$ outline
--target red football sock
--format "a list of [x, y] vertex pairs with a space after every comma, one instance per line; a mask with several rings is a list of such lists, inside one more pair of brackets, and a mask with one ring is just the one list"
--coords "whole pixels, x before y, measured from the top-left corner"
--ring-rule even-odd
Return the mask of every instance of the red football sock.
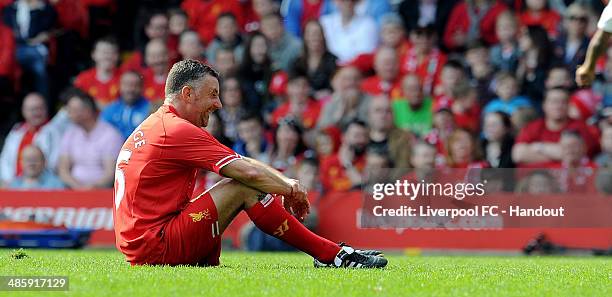
[[247, 214], [257, 227], [266, 233], [274, 236], [278, 238], [324, 263], [331, 263], [340, 250], [339, 246], [333, 242], [317, 235], [309, 230], [294, 217], [286, 211], [279, 201], [270, 195], [250, 208], [246, 210]]

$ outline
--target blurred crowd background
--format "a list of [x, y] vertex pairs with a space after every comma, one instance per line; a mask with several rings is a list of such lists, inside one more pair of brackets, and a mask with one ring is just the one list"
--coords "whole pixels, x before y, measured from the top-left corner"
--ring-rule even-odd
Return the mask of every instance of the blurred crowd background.
[[[224, 107], [211, 117], [207, 130], [238, 153], [261, 160], [302, 181], [312, 191], [320, 193], [358, 189], [380, 168], [518, 168], [561, 169], [556, 171], [537, 170], [525, 175], [520, 183], [503, 189], [530, 192], [612, 191], [612, 128], [612, 50], [598, 61], [596, 82], [589, 88], [578, 89], [573, 81], [576, 67], [582, 63], [603, 5], [601, 1], [539, 0], [184, 0], [157, 1], [151, 0], [0, 0], [3, 21], [0, 25], [0, 172], [2, 187], [16, 189], [88, 189], [113, 187], [116, 157], [123, 142], [142, 121], [163, 103], [165, 78], [173, 63], [182, 59], [196, 59], [212, 65], [221, 75], [221, 99]], [[201, 172], [195, 191], [201, 191], [220, 179], [213, 173]]]

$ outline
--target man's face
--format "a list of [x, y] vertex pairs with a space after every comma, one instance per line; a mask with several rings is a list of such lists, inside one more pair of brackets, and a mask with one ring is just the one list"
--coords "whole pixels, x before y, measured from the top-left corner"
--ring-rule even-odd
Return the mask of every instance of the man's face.
[[37, 127], [45, 123], [48, 118], [47, 110], [45, 100], [40, 95], [36, 94], [30, 94], [24, 98], [22, 109], [22, 114], [25, 120], [25, 122], [34, 127]]
[[390, 128], [393, 124], [393, 120], [391, 108], [388, 99], [383, 97], [373, 98], [370, 104], [369, 113], [369, 122], [372, 129], [386, 129]]
[[206, 127], [208, 124], [209, 117], [211, 113], [222, 107], [222, 105], [219, 96], [219, 82], [214, 76], [206, 75], [204, 79], [199, 82], [195, 83], [196, 87], [191, 89], [188, 96], [189, 98], [187, 105], [191, 115], [192, 122], [199, 127]]
[[169, 28], [167, 16], [159, 14], [152, 17], [150, 21], [147, 25], [145, 29], [146, 36], [150, 39], [155, 39], [159, 38], [164, 39], [167, 37]]
[[415, 48], [422, 50], [421, 51], [430, 49], [433, 45], [433, 36], [429, 35], [427, 32], [420, 30], [422, 31], [413, 30], [410, 34], [410, 39], [411, 43], [415, 46]]
[[336, 0], [335, 2], [340, 12], [343, 16], [347, 16], [355, 14], [354, 13], [355, 6], [357, 1], [355, 0]]
[[404, 30], [400, 25], [396, 24], [389, 24], [381, 27], [381, 36], [382, 44], [386, 46], [395, 48], [399, 45], [404, 37]]
[[127, 72], [121, 76], [120, 85], [120, 93], [122, 98], [126, 103], [131, 105], [133, 103], [141, 96], [142, 88], [142, 82], [139, 76], [135, 73]]
[[459, 80], [461, 80], [462, 76], [462, 72], [459, 70], [453, 67], [444, 67], [441, 73], [441, 82], [445, 88], [450, 89], [457, 84]]
[[560, 143], [562, 154], [562, 160], [570, 164], [574, 164], [581, 161], [585, 154], [585, 146], [583, 141], [580, 136], [570, 135], [565, 135], [560, 139]]
[[398, 64], [398, 60], [397, 56], [393, 50], [385, 50], [379, 53], [376, 57], [374, 68], [377, 75], [382, 79], [386, 81], [394, 81], [398, 74], [399, 69]]
[[516, 96], [517, 90], [517, 86], [516, 81], [512, 78], [505, 78], [505, 79], [499, 82], [497, 89], [497, 95], [503, 100], [509, 100], [515, 96]]
[[154, 40], [149, 43], [146, 48], [145, 53], [145, 61], [147, 66], [152, 68], [156, 74], [159, 74], [168, 71], [168, 66], [169, 60], [168, 51], [164, 43], [158, 40]]
[[546, 95], [545, 99], [543, 103], [543, 108], [546, 118], [557, 121], [566, 119], [568, 116], [568, 112], [569, 106], [568, 102], [569, 100], [568, 95], [566, 92], [559, 90], [549, 90]]
[[410, 75], [405, 78], [402, 83], [402, 90], [404, 94], [411, 106], [419, 106], [423, 101], [422, 90], [418, 76]]
[[82, 126], [94, 117], [94, 114], [90, 108], [77, 97], [73, 97], [68, 100], [68, 102], [66, 106], [69, 118], [73, 123], [77, 125]]
[[253, 0], [252, 3], [252, 7], [255, 12], [260, 18], [269, 14], [273, 13], [275, 9], [273, 2], [274, 1], [268, 0]]
[[222, 39], [220, 40], [229, 41], [233, 40], [238, 32], [238, 27], [234, 19], [233, 19], [229, 17], [223, 17], [218, 20], [216, 26], [216, 31], [217, 35]]
[[240, 139], [247, 143], [254, 142], [261, 140], [263, 135], [262, 130], [262, 126], [256, 119], [250, 119], [245, 121], [241, 121], [238, 125], [238, 133]]
[[499, 40], [504, 41], [509, 41], [515, 39], [518, 30], [517, 29], [516, 23], [507, 17], [505, 17], [496, 22], [496, 33], [498, 37]]
[[215, 58], [216, 65], [215, 65], [220, 74], [226, 74], [230, 72], [235, 69], [236, 65], [235, 58], [233, 53], [234, 52], [222, 50], [224, 51], [219, 51]]
[[434, 167], [435, 163], [436, 151], [434, 147], [428, 145], [420, 144], [415, 147], [414, 152], [411, 158], [411, 163], [415, 169], [430, 169]]
[[39, 176], [43, 171], [45, 167], [45, 163], [43, 154], [40, 150], [34, 147], [28, 147], [23, 150], [21, 157], [21, 164], [23, 169], [23, 173], [24, 177], [35, 178]]
[[353, 67], [344, 67], [337, 73], [332, 82], [332, 86], [334, 90], [340, 92], [344, 92], [348, 90], [359, 90], [359, 84], [361, 76], [359, 70]]
[[346, 130], [343, 141], [347, 146], [355, 151], [365, 152], [365, 148], [369, 142], [368, 130], [364, 127], [356, 124], [353, 124]]
[[274, 42], [279, 41], [282, 37], [284, 32], [283, 31], [283, 25], [278, 18], [274, 17], [269, 17], [262, 20], [261, 24], [261, 28], [262, 32], [270, 41]]
[[308, 100], [309, 96], [310, 87], [308, 82], [305, 77], [300, 77], [290, 81], [287, 86], [287, 92], [290, 102], [304, 102]]
[[200, 41], [199, 36], [195, 33], [190, 32], [185, 35], [181, 37], [179, 44], [179, 49], [178, 47], [179, 52], [184, 59], [197, 59], [201, 57], [203, 51], [203, 47]]
[[562, 87], [567, 88], [571, 87], [572, 83], [569, 73], [567, 70], [566, 70], [558, 68], [551, 70], [545, 83], [545, 84], [547, 88]]
[[175, 14], [170, 17], [169, 22], [169, 32], [175, 35], [179, 35], [188, 29], [188, 21], [186, 16], [179, 14]]
[[92, 53], [92, 60], [95, 62], [96, 66], [105, 69], [111, 69], [115, 68], [119, 59], [118, 50], [115, 45], [107, 42], [98, 42], [95, 46], [94, 50]]
[[581, 8], [576, 8], [572, 10], [568, 10], [567, 15], [568, 15], [565, 20], [565, 25], [567, 32], [571, 35], [580, 36], [585, 34], [588, 27], [589, 19], [589, 15], [587, 11]]

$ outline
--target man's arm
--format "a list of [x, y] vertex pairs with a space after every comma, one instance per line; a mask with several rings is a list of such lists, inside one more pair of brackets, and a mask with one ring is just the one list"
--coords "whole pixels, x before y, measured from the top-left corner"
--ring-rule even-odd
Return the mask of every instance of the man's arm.
[[81, 186], [79, 182], [71, 175], [71, 167], [72, 165], [70, 160], [68, 156], [64, 155], [63, 155], [59, 157], [58, 168], [58, 174], [60, 178], [69, 188], [73, 189], [77, 189], [81, 188]]
[[539, 142], [537, 143], [519, 143], [514, 146], [512, 152], [512, 157], [515, 163], [534, 163], [547, 162], [561, 159], [561, 150], [559, 145], [555, 143], [545, 143]]
[[307, 191], [298, 181], [287, 177], [277, 170], [265, 164], [254, 159], [244, 157], [228, 164], [220, 169], [219, 173], [224, 176], [232, 178], [247, 186], [258, 190], [264, 193], [269, 193], [280, 194], [284, 196], [284, 207], [288, 210], [300, 220], [303, 220], [305, 216], [309, 213], [309, 203], [307, 197]]
[[605, 31], [601, 29], [598, 29], [592, 38], [589, 44], [584, 63], [576, 70], [576, 83], [580, 86], [589, 86], [593, 82], [595, 75], [595, 68], [597, 60], [608, 48], [608, 41], [611, 33]]
[[219, 172], [221, 175], [235, 179], [248, 186], [265, 193], [272, 193], [284, 195], [291, 195], [293, 187], [294, 181], [285, 176], [275, 169], [254, 159], [246, 157], [232, 162], [222, 168]]

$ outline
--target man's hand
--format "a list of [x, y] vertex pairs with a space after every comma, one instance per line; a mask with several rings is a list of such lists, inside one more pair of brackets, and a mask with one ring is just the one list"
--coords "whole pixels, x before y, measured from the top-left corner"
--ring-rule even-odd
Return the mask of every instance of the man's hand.
[[582, 65], [576, 69], [576, 82], [579, 87], [586, 87], [591, 85], [595, 78], [595, 71], [586, 65]]
[[298, 180], [292, 180], [292, 187], [291, 194], [284, 196], [283, 204], [286, 210], [298, 219], [302, 222], [309, 213], [310, 209], [308, 198], [307, 191], [304, 186], [300, 184]]

